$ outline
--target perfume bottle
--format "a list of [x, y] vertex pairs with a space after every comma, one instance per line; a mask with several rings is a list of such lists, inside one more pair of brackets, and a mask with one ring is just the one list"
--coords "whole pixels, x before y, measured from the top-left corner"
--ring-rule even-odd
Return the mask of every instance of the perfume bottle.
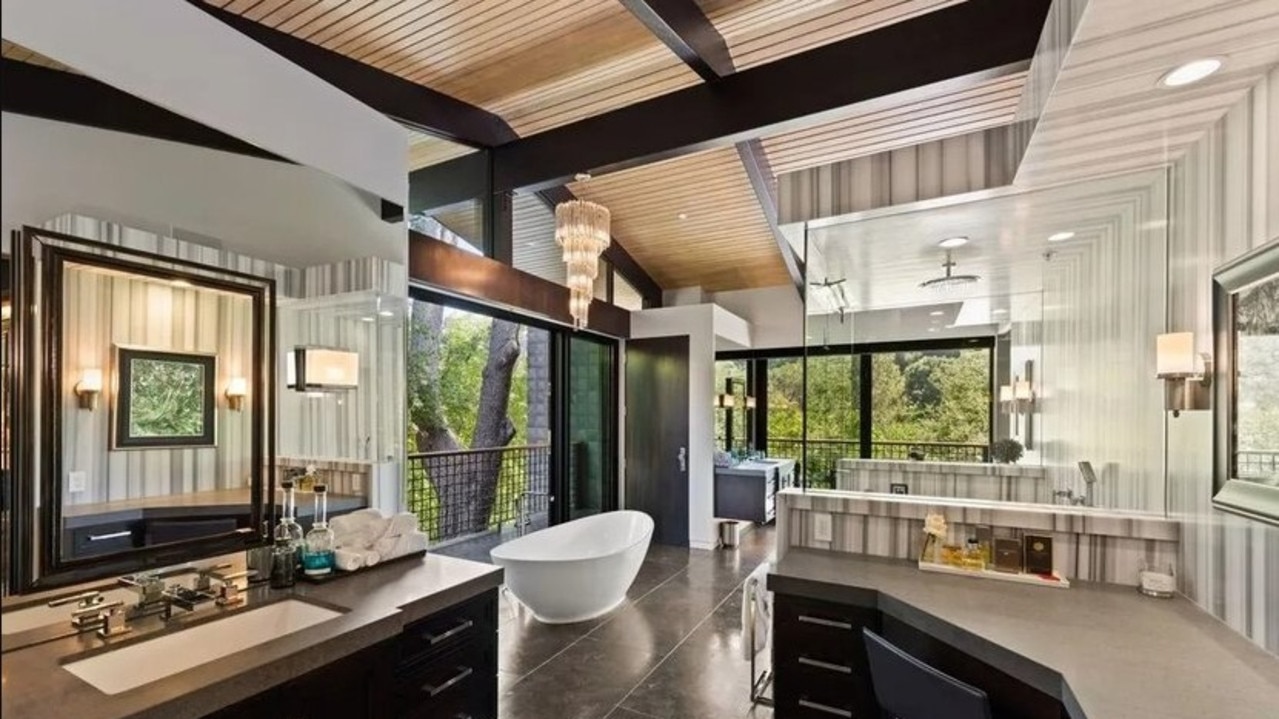
[[296, 566], [299, 559], [296, 555], [300, 552], [304, 539], [304, 535], [301, 527], [296, 520], [296, 492], [293, 480], [285, 479], [280, 484], [283, 495], [281, 518], [274, 531], [274, 539], [277, 545], [283, 540], [295, 554], [293, 562]]
[[967, 540], [967, 544], [962, 556], [962, 565], [963, 569], [978, 571], [984, 570], [986, 564], [983, 549], [976, 538], [971, 538]]
[[334, 565], [335, 545], [335, 535], [327, 523], [327, 487], [323, 484], [317, 484], [312, 488], [315, 504], [315, 520], [310, 531], [306, 535], [302, 560], [304, 573], [311, 576], [319, 576], [331, 573]]

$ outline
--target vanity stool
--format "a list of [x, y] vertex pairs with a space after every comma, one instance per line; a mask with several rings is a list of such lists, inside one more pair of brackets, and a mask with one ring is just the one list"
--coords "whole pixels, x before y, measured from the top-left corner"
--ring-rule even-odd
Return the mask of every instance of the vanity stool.
[[951, 719], [992, 719], [990, 706], [986, 692], [953, 678], [914, 658], [867, 628], [863, 628], [863, 635], [874, 693], [878, 702], [887, 715], [901, 719], [935, 719], [942, 716]]

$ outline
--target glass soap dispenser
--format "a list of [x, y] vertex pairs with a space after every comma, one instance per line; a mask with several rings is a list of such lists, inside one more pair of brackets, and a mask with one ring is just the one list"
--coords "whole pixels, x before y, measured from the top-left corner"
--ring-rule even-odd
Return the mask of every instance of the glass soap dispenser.
[[334, 566], [335, 544], [335, 535], [327, 523], [327, 486], [323, 484], [314, 484], [313, 491], [315, 506], [315, 518], [311, 529], [306, 535], [302, 560], [304, 573], [310, 576], [320, 576], [330, 574]]

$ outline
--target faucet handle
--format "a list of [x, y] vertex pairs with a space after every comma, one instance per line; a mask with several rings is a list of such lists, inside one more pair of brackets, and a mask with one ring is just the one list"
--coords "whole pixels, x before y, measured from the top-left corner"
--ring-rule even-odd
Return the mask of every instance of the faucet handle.
[[120, 635], [133, 630], [127, 623], [127, 616], [125, 610], [120, 607], [114, 607], [107, 610], [101, 614], [102, 626], [98, 631], [99, 636], [106, 638]]

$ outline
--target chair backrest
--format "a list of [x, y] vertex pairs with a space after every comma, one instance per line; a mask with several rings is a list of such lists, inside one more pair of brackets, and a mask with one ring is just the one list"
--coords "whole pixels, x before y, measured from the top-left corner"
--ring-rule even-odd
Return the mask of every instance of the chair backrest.
[[984, 691], [953, 678], [916, 659], [868, 629], [862, 628], [874, 691], [879, 704], [888, 713], [901, 719], [992, 719], [988, 698]]

